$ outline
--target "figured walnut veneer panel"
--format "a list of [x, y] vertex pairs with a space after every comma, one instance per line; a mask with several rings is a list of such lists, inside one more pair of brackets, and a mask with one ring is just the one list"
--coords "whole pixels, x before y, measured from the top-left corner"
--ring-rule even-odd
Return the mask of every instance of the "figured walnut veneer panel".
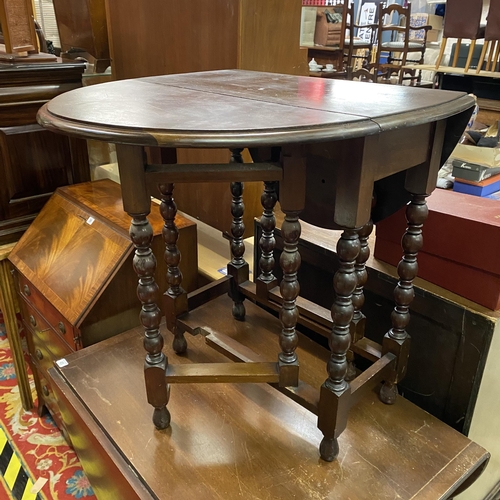
[[92, 220], [83, 210], [61, 197], [53, 196], [30, 227], [29, 238], [23, 237], [18, 244], [14, 253], [11, 257], [13, 263], [28, 279], [72, 324], [77, 324], [83, 313], [99, 295], [99, 291], [113, 272], [130, 253], [132, 245], [126, 234], [121, 234], [97, 219]]

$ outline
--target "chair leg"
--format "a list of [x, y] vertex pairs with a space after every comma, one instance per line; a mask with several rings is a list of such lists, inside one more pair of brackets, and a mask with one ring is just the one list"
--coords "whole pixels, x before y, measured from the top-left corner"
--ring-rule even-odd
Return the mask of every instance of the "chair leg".
[[498, 61], [500, 53], [500, 41], [499, 39], [496, 43], [496, 47], [493, 59], [493, 62], [492, 71], [496, 71], [496, 68], [499, 61]]
[[468, 72], [472, 58], [473, 53], [475, 48], [476, 42], [476, 40], [472, 40], [470, 45], [468, 54], [467, 61], [465, 67], [465, 72]]
[[440, 52], [436, 62], [436, 66], [435, 69], [437, 70], [441, 64], [442, 59], [444, 55], [445, 50], [447, 41], [447, 38], [443, 38], [441, 44]]
[[[489, 41], [485, 41], [479, 58], [478, 65], [476, 71], [476, 75], [477, 73], [478, 75], [482, 68], [482, 66], [484, 62], [487, 50], [490, 42]], [[489, 59], [486, 67], [487, 70], [489, 63]], [[491, 50], [490, 52], [490, 60], [491, 58]]]
[[488, 57], [485, 69], [487, 71], [491, 71], [490, 66], [491, 68], [493, 56], [496, 44], [496, 41], [492, 41], [490, 45], [490, 42], [486, 42], [489, 44], [489, 48]]
[[456, 67], [458, 62], [459, 53], [461, 48], [462, 39], [460, 37], [457, 41], [455, 49], [454, 58], [453, 57], [452, 67]]

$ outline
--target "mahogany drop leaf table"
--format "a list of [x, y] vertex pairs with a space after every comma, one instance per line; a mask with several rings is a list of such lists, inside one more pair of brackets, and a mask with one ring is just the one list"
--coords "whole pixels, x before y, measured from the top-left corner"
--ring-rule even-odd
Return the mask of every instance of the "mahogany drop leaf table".
[[[134, 266], [139, 279], [138, 296], [142, 303], [141, 321], [144, 329], [146, 399], [154, 407], [153, 420], [158, 430], [170, 426], [170, 413], [167, 407], [171, 384], [198, 383], [269, 383], [318, 416], [318, 426], [323, 436], [319, 447], [321, 459], [332, 462], [339, 454], [338, 438], [346, 427], [350, 408], [381, 381], [380, 399], [389, 405], [396, 401], [396, 383], [404, 376], [410, 344], [407, 328], [413, 292], [412, 282], [417, 273], [417, 254], [422, 245], [422, 226], [427, 215], [426, 197], [435, 189], [438, 170], [459, 140], [474, 106], [473, 98], [463, 93], [244, 71], [228, 70], [125, 80], [88, 87], [58, 96], [41, 109], [37, 120], [48, 129], [73, 136], [116, 143], [124, 209], [133, 218], [129, 234], [136, 248]], [[226, 277], [188, 295], [182, 288], [173, 193], [175, 182], [229, 182], [232, 195], [231, 256]], [[365, 263], [369, 254], [367, 241], [375, 221], [407, 202], [408, 227], [402, 239], [402, 259], [398, 269], [400, 278], [394, 294], [395, 305], [382, 346], [369, 341], [363, 337], [363, 285], [366, 280]], [[341, 263], [333, 283], [337, 296], [330, 312], [300, 298], [297, 272], [301, 262], [297, 247], [301, 218], [321, 227], [344, 229], [336, 249]], [[246, 299], [278, 311], [280, 320], [279, 349], [273, 362], [222, 331], [205, 324], [206, 303], [229, 293], [234, 319], [246, 321]], [[173, 350], [182, 355], [189, 347], [184, 333], [204, 335], [206, 343], [234, 362], [189, 364], [169, 362], [163, 348], [155, 273], [156, 261], [151, 249], [152, 230], [148, 220], [151, 194], [161, 198], [168, 288], [164, 295], [167, 328], [173, 335]], [[299, 321], [321, 332], [330, 313], [334, 327], [328, 332], [330, 352], [322, 387], [313, 387], [301, 379], [297, 326]], [[244, 259], [243, 182], [264, 181], [260, 270], [254, 283], [249, 280], [248, 265]], [[230, 164], [186, 165], [175, 163], [175, 148], [230, 148], [232, 155]], [[284, 275], [279, 287], [274, 275], [274, 207], [278, 199], [285, 218], [281, 229], [285, 247], [279, 261]], [[372, 362], [371, 366], [357, 376], [349, 354], [354, 351]], [[149, 164], [144, 147], [163, 147], [163, 164]], [[249, 148], [254, 163], [243, 163], [242, 148]]]

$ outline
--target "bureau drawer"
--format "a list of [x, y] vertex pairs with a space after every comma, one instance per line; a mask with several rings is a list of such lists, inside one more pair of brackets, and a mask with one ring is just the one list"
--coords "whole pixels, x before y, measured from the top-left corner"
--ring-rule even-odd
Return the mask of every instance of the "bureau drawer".
[[69, 436], [64, 425], [58, 404], [51, 386], [48, 381], [48, 376], [40, 371], [35, 367], [40, 384], [41, 394], [40, 396], [43, 398], [43, 402], [49, 411], [54, 420], [55, 423], [59, 429], [70, 446], [72, 446], [72, 444]]
[[22, 275], [18, 272], [18, 281], [20, 293], [27, 303], [32, 306], [43, 315], [45, 319], [53, 329], [56, 332], [76, 351], [80, 348], [79, 336], [77, 334], [77, 330], [59, 313], [55, 307], [51, 305], [39, 291]]
[[73, 351], [70, 348], [59, 340], [56, 341], [56, 335], [52, 333], [52, 338], [48, 339], [48, 343], [43, 342], [38, 336], [37, 334], [33, 334], [32, 338], [33, 346], [33, 352], [30, 352], [34, 362], [36, 363], [43, 372], [46, 377], [48, 376], [48, 369], [52, 367], [55, 361], [64, 357]]
[[20, 301], [23, 315], [23, 321], [27, 329], [31, 333], [30, 352], [34, 359], [45, 371], [52, 366], [54, 360], [59, 359], [74, 351], [73, 349], [59, 337], [37, 311], [23, 301]]

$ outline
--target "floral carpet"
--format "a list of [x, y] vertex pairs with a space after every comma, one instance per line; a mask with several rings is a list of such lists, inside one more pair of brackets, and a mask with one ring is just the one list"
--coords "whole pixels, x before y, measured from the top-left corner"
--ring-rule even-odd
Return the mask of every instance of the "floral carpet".
[[30, 380], [35, 402], [35, 409], [28, 413], [22, 407], [9, 345], [6, 335], [1, 312], [0, 313], [0, 499], [29, 500], [41, 500], [96, 499], [91, 487], [74, 452], [67, 444], [49, 415], [38, 418], [36, 411], [36, 395], [33, 380], [30, 371]]

